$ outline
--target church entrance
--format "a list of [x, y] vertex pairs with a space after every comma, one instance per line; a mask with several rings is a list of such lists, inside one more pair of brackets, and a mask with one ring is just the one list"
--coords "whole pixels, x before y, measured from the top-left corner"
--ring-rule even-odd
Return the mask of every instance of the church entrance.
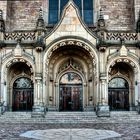
[[31, 80], [27, 78], [23, 77], [21, 78], [19, 78], [14, 82], [13, 87], [13, 111], [30, 111], [32, 110], [33, 102], [33, 84]]
[[82, 111], [82, 104], [83, 96], [82, 85], [82, 81], [81, 77], [77, 74], [73, 72], [69, 72], [65, 74], [61, 77], [60, 82], [60, 97], [59, 95], [60, 101], [60, 107], [59, 105], [60, 111]]
[[110, 110], [122, 111], [129, 110], [129, 88], [128, 83], [125, 79], [121, 78], [114, 78], [110, 81], [109, 86], [109, 93], [108, 91], [109, 97], [108, 95], [109, 99], [109, 102]]

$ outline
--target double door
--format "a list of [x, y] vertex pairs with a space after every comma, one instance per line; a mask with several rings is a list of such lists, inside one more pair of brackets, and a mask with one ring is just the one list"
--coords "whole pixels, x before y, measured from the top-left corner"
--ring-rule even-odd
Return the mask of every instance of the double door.
[[109, 105], [111, 110], [118, 110], [120, 111], [123, 110], [121, 111], [125, 110], [129, 110], [129, 93], [127, 89], [109, 89]]
[[13, 94], [13, 111], [30, 111], [32, 110], [33, 102], [33, 89], [14, 89]]
[[59, 105], [60, 111], [81, 111], [82, 109], [82, 85], [60, 85], [60, 107]]

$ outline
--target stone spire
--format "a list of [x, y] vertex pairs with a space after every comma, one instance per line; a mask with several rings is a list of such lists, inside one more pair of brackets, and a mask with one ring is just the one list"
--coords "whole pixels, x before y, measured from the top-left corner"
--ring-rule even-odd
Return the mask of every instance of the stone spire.
[[44, 30], [45, 25], [43, 17], [43, 12], [41, 8], [40, 8], [39, 12], [39, 16], [37, 20], [36, 27], [37, 30], [42, 30], [43, 29]]
[[140, 33], [140, 12], [139, 10], [139, 15], [136, 27], [136, 32], [139, 33]]
[[97, 25], [98, 27], [98, 29], [103, 30], [101, 29], [105, 29], [105, 21], [103, 15], [102, 9], [100, 9], [100, 12]]
[[3, 19], [3, 12], [4, 11], [0, 10], [0, 32], [4, 32], [5, 30], [5, 23]]
[[39, 51], [39, 52], [43, 50], [44, 45], [43, 41], [45, 29], [45, 25], [43, 17], [43, 12], [41, 8], [40, 8], [39, 12], [39, 16], [37, 20], [36, 27], [36, 41], [35, 46], [37, 51]]

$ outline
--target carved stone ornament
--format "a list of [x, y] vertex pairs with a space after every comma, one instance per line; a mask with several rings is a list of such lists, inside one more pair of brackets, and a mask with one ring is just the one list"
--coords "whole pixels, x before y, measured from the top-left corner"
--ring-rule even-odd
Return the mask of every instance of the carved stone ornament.
[[127, 56], [128, 54], [128, 50], [125, 45], [122, 45], [120, 51], [120, 56]]
[[46, 62], [49, 62], [49, 60], [55, 50], [63, 46], [69, 46], [70, 44], [76, 47], [78, 46], [84, 48], [82, 49], [86, 49], [89, 53], [90, 55], [93, 59], [93, 65], [96, 65], [96, 61], [94, 61], [95, 59], [95, 55], [93, 51], [89, 48], [89, 46], [79, 41], [71, 40], [65, 40], [67, 41], [63, 41], [57, 44], [53, 47], [52, 48], [48, 53], [47, 59]]
[[99, 30], [101, 29], [105, 29], [105, 21], [103, 16], [102, 9], [100, 9], [100, 13], [97, 25]]
[[4, 32], [5, 30], [5, 23], [3, 19], [3, 13], [1, 9], [0, 11], [0, 32]]
[[41, 8], [39, 12], [39, 17], [38, 17], [36, 25], [36, 29], [40, 30], [38, 29], [44, 29], [45, 25], [43, 17], [43, 12]]
[[18, 57], [22, 56], [22, 51], [23, 51], [20, 44], [20, 43], [21, 42], [18, 38], [16, 48], [14, 50], [14, 56]]

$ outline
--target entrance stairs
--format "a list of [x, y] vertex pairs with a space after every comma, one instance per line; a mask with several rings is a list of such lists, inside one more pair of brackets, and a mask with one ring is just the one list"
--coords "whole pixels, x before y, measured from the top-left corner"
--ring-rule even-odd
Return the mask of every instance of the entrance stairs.
[[41, 124], [41, 123], [50, 124], [75, 124], [88, 123], [86, 124], [93, 123], [140, 123], [140, 115], [135, 111], [118, 112], [113, 111], [115, 112], [111, 112], [111, 116], [109, 117], [97, 117], [95, 112], [47, 112], [45, 118], [35, 117], [37, 118], [31, 118], [31, 112], [6, 112], [2, 115], [0, 117], [0, 123], [22, 123], [26, 124], [31, 123], [29, 124], [34, 123], [32, 124], [36, 123]]

